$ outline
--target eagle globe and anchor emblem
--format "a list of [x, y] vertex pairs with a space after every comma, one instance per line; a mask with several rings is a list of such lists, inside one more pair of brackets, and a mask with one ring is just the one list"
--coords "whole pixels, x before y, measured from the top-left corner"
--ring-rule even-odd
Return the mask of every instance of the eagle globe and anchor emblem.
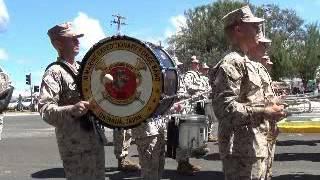
[[[115, 36], [102, 40], [89, 50], [85, 56], [80, 70], [81, 78], [81, 90], [84, 99], [90, 101], [92, 113], [101, 120], [104, 125], [113, 128], [128, 128], [136, 126], [151, 116], [156, 110], [159, 104], [162, 91], [162, 74], [160, 65], [152, 51], [147, 46], [137, 39], [126, 36]], [[105, 82], [103, 77], [107, 74], [111, 74], [113, 78], [113, 82]]]

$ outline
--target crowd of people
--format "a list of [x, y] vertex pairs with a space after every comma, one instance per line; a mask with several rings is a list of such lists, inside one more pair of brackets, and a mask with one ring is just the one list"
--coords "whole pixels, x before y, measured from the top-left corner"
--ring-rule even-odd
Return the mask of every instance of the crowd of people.
[[[199, 61], [195, 55], [190, 58], [190, 69], [185, 73], [181, 73], [181, 66], [184, 64], [175, 58], [175, 62], [179, 76], [179, 88], [177, 94], [177, 102], [192, 97], [197, 97], [192, 101], [183, 101], [183, 103], [175, 103], [168, 113], [177, 114], [189, 114], [193, 113], [204, 114], [197, 107], [197, 98], [204, 100], [211, 100], [215, 116], [209, 116], [208, 133], [208, 142], [217, 141], [223, 168], [224, 176], [226, 180], [270, 179], [272, 175], [271, 170], [278, 131], [276, 124], [281, 118], [285, 117], [284, 108], [281, 101], [275, 94], [271, 85], [272, 80], [268, 72], [273, 64], [267, 54], [267, 49], [271, 44], [271, 40], [265, 37], [262, 31], [263, 18], [254, 17], [248, 5], [228, 13], [223, 18], [225, 34], [230, 44], [231, 50], [226, 56], [213, 67], [209, 68], [206, 63]], [[39, 111], [43, 120], [54, 127], [60, 155], [67, 180], [75, 180], [94, 180], [105, 179], [105, 156], [104, 147], [106, 140], [104, 129], [93, 116], [87, 114], [90, 107], [90, 102], [81, 100], [79, 85], [76, 78], [79, 73], [79, 64], [74, 60], [79, 52], [79, 39], [85, 35], [75, 33], [71, 23], [65, 23], [54, 26], [47, 31], [52, 45], [57, 51], [58, 57], [56, 61], [48, 66], [42, 78], [39, 101]], [[146, 180], [160, 180], [165, 166], [166, 122], [165, 116], [153, 117], [136, 127], [128, 130], [114, 129], [114, 154], [118, 160], [118, 170], [123, 171], [141, 171], [141, 177]], [[202, 167], [190, 163], [189, 159], [193, 151], [178, 146], [176, 150], [177, 172], [184, 175], [195, 175]], [[139, 154], [139, 164], [134, 163], [126, 156], [133, 137]], [[214, 121], [218, 121], [218, 132], [212, 131]], [[198, 153], [206, 153], [210, 150], [204, 146]], [[0, 134], [2, 122], [0, 120]]]

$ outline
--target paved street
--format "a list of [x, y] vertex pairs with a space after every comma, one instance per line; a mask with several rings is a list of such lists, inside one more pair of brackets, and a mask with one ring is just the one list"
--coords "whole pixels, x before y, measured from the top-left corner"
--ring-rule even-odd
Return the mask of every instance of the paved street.
[[[30, 115], [29, 114], [17, 116], [13, 114], [8, 114], [5, 119], [5, 125], [3, 135], [3, 139], [0, 143], [0, 180], [15, 180], [38, 179], [64, 179], [63, 171], [59, 156], [53, 128], [42, 121], [38, 114]], [[274, 180], [290, 180], [294, 179], [320, 180], [320, 134], [281, 134], [279, 140], [276, 155], [276, 161], [274, 165]], [[207, 180], [222, 180], [221, 164], [217, 150], [217, 146], [212, 143], [210, 145], [212, 152], [206, 156], [200, 159], [192, 158], [192, 162], [201, 166], [203, 170], [195, 176], [189, 177], [179, 176], [175, 171], [177, 164], [174, 160], [167, 158], [163, 179], [177, 180], [181, 179], [186, 180], [196, 179]], [[116, 160], [113, 154], [113, 146], [105, 146], [106, 158], [106, 179], [114, 180], [129, 179], [138, 179], [138, 173], [125, 174], [116, 170]], [[133, 145], [130, 150], [130, 156], [134, 161], [138, 162], [136, 147]], [[108, 140], [112, 141], [112, 131], [107, 131]]]

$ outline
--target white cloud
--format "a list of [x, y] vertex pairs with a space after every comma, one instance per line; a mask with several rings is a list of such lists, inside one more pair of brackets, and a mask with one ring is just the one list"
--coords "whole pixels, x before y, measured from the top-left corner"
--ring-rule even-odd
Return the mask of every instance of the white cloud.
[[142, 34], [141, 32], [145, 32], [143, 30], [138, 32], [134, 33], [134, 37], [140, 38], [145, 41], [151, 42], [158, 45], [161, 40], [162, 46], [167, 46], [165, 40], [171, 36], [180, 32], [183, 27], [186, 27], [186, 17], [185, 19], [184, 15], [178, 15], [176, 16], [170, 17], [169, 21], [169, 25], [165, 28], [164, 29], [163, 34], [159, 36], [148, 36], [144, 35], [147, 33]]
[[7, 60], [8, 59], [8, 55], [6, 51], [4, 50], [6, 49], [1, 49], [0, 47], [0, 60]]
[[4, 0], [0, 0], [0, 32], [2, 32], [6, 30], [8, 22], [9, 22], [9, 16], [6, 6], [4, 2]]
[[79, 33], [83, 33], [85, 36], [81, 38], [80, 39], [80, 45], [82, 49], [86, 51], [90, 48], [96, 43], [100, 40], [106, 37], [106, 36], [101, 25], [100, 24], [99, 20], [89, 17], [88, 15], [82, 12], [79, 12], [77, 17], [73, 20], [73, 24], [75, 28]]
[[170, 18], [170, 26], [166, 28], [165, 32], [165, 36], [166, 38], [172, 36], [172, 35], [177, 34], [181, 32], [182, 28], [187, 27], [186, 20], [185, 16], [183, 15], [176, 15], [178, 16], [174, 16]]

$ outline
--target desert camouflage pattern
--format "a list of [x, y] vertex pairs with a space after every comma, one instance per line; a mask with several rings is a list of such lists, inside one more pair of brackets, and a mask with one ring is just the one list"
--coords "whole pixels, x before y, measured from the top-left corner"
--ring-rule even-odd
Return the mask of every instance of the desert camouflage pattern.
[[[99, 137], [100, 128], [92, 125], [92, 128], [84, 128], [83, 124], [87, 119], [75, 118], [71, 116], [71, 106], [81, 100], [79, 90], [73, 77], [59, 65], [52, 65], [45, 73], [43, 77], [40, 90], [39, 109], [40, 114], [43, 120], [49, 124], [55, 127], [55, 131], [60, 155], [63, 163], [65, 174], [67, 179], [91, 179], [96, 180], [105, 179], [104, 173], [105, 169], [105, 164], [104, 147]], [[58, 60], [67, 64], [74, 72], [76, 74], [78, 73], [79, 65], [72, 65], [63, 60], [58, 58]]]
[[315, 74], [315, 79], [317, 83], [317, 85], [319, 85], [320, 79], [320, 67], [319, 65], [316, 69]]
[[128, 154], [128, 150], [130, 146], [132, 140], [132, 136], [131, 129], [126, 130], [122, 129], [114, 129], [113, 131], [114, 149], [114, 153], [117, 159], [121, 159], [126, 157]]
[[138, 149], [139, 157], [139, 161], [141, 168], [141, 177], [145, 180], [160, 180], [164, 169], [165, 159], [165, 142], [166, 126], [166, 122], [164, 118], [156, 117], [148, 119], [142, 123], [138, 126], [132, 129], [132, 134]]
[[240, 54], [237, 52], [232, 52], [225, 57], [216, 69], [215, 77], [212, 77], [213, 81], [213, 97], [214, 111], [219, 123], [218, 137], [219, 141], [219, 148], [221, 156], [231, 155], [243, 157], [267, 157], [268, 153], [267, 146], [267, 140], [266, 135], [269, 128], [269, 122], [262, 116], [261, 111], [264, 109], [260, 107], [265, 105], [265, 98], [262, 81], [258, 72], [256, 65], [245, 56]]
[[[272, 165], [274, 160], [274, 156], [276, 144], [277, 137], [279, 133], [279, 130], [275, 121], [269, 121], [270, 125], [270, 126], [267, 137], [268, 147], [268, 156], [266, 159], [266, 173], [265, 178], [267, 179], [271, 179], [272, 175]], [[273, 98], [275, 98], [275, 94], [272, 88], [272, 80], [267, 70], [261, 63], [257, 63], [257, 65], [259, 68], [259, 73], [262, 80], [265, 93], [267, 97], [268, 101], [273, 101]]]
[[224, 180], [265, 180], [264, 177], [266, 166], [265, 158], [259, 157], [227, 157], [223, 159], [222, 158], [223, 167], [223, 171], [225, 176]]
[[4, 117], [3, 113], [0, 113], [0, 141], [2, 137], [3, 124], [3, 121]]
[[191, 95], [191, 96], [201, 92], [205, 91], [205, 90], [202, 85], [202, 82], [200, 73], [192, 70], [189, 71], [185, 73], [183, 80], [184, 78], [184, 84], [185, 82], [186, 89], [189, 95]]
[[212, 85], [214, 111], [219, 123], [218, 132], [219, 151], [223, 164], [225, 179], [264, 179], [266, 170], [266, 159], [268, 156], [267, 134], [269, 130], [269, 122], [264, 117], [262, 113], [266, 103], [266, 98], [263, 86], [263, 81], [259, 73], [259, 67], [246, 56], [237, 52], [232, 52], [227, 55], [218, 63], [209, 77]]

